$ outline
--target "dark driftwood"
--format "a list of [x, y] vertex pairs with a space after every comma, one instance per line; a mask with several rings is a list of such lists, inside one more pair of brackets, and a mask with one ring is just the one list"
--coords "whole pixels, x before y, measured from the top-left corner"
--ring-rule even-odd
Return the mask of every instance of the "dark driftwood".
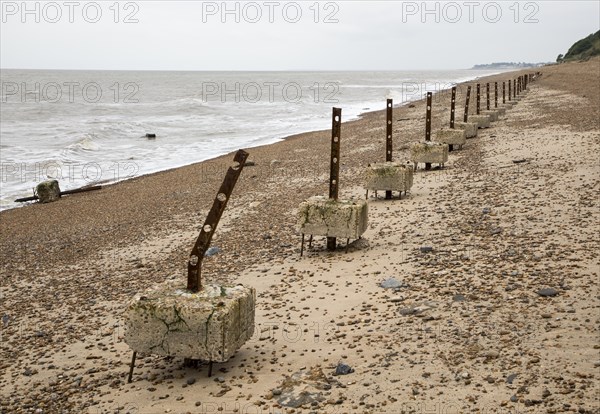
[[[60, 192], [61, 198], [64, 194], [65, 195], [80, 193], [92, 191], [99, 190], [103, 187], [101, 186], [92, 186], [88, 187], [83, 187], [78, 189], [63, 191]], [[16, 199], [15, 202], [21, 202], [34, 201], [38, 199], [38, 196], [34, 195], [34, 196]]]

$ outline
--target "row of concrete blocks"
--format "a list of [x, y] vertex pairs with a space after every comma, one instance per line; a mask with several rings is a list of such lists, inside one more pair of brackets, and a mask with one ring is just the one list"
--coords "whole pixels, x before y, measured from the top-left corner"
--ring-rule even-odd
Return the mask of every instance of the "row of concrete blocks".
[[[130, 302], [125, 313], [125, 341], [136, 352], [218, 362], [226, 362], [254, 333], [255, 304], [256, 296], [254, 288], [241, 285], [233, 286], [208, 285], [196, 293], [190, 293], [180, 281], [168, 281], [136, 296]], [[300, 205], [298, 212], [298, 227], [301, 233], [321, 236], [352, 239], [358, 238], [366, 231], [368, 223], [368, 204], [366, 200], [333, 200], [318, 196], [307, 200]], [[410, 149], [413, 162], [444, 164], [448, 158], [448, 144], [463, 145], [466, 138], [476, 136], [477, 128], [488, 128], [492, 114], [487, 113], [472, 117], [468, 123], [455, 122], [455, 130], [441, 130], [433, 142], [417, 143]], [[413, 168], [408, 164], [387, 162], [370, 165], [366, 174], [366, 188], [375, 190], [409, 191], [413, 183]]]
[[[427, 163], [444, 165], [448, 161], [449, 144], [461, 146], [466, 143], [466, 138], [476, 136], [478, 128], [488, 128], [490, 124], [498, 119], [499, 114], [505, 114], [505, 108], [499, 108], [493, 111], [484, 111], [479, 115], [472, 116], [473, 122], [455, 122], [455, 129], [443, 129], [437, 132], [433, 141], [415, 143], [410, 147], [412, 164], [408, 163], [390, 162], [376, 163], [369, 165], [365, 173], [365, 188], [369, 191], [399, 191], [400, 193], [409, 191], [413, 184], [413, 172], [416, 168], [418, 163]], [[309, 199], [300, 204], [298, 212], [298, 222], [297, 227], [300, 233], [315, 236], [321, 236], [350, 239], [359, 238], [367, 228], [368, 220], [368, 202], [361, 200], [334, 200], [321, 196], [317, 196]]]

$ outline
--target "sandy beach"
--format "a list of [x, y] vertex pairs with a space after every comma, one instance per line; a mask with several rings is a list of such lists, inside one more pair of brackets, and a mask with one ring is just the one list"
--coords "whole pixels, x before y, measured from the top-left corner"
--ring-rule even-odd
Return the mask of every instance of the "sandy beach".
[[[502, 81], [539, 70], [543, 75], [516, 106], [450, 157], [443, 170], [416, 171], [412, 191], [402, 200], [369, 199], [369, 230], [346, 251], [327, 252], [324, 238], [317, 237], [302, 259], [296, 223], [297, 205], [310, 196], [328, 194], [330, 129], [301, 134], [272, 145], [248, 149], [254, 165], [245, 167], [213, 240], [220, 252], [204, 260], [203, 275], [209, 282], [246, 284], [257, 288], [256, 335], [227, 363], [215, 364], [212, 378], [207, 378], [207, 366], [183, 367], [183, 359], [139, 355], [131, 385], [126, 382], [132, 352], [123, 340], [123, 310], [134, 294], [173, 277], [185, 280], [187, 258], [233, 155], [129, 180], [94, 192], [72, 195], [55, 202], [0, 212], [1, 306], [0, 412], [5, 413], [510, 413], [600, 413], [599, 220], [600, 58], [581, 63], [568, 63], [482, 78], [479, 83]], [[340, 196], [364, 198], [362, 179], [366, 166], [385, 157], [385, 111], [378, 111], [342, 125]], [[408, 144], [424, 139], [425, 102], [394, 108], [394, 159], [409, 160]], [[308, 394], [322, 394], [318, 402], [294, 409], [278, 403], [285, 378], [300, 371], [310, 372], [328, 385], [323, 391], [302, 383]], [[433, 97], [433, 131], [448, 123], [450, 96], [447, 91]], [[460, 85], [456, 118], [462, 120], [465, 87]], [[346, 375], [333, 375], [340, 361], [355, 371]], [[398, 286], [385, 289], [380, 283], [393, 277]], [[538, 293], [545, 288], [554, 290], [548, 297]], [[471, 96], [471, 113], [475, 113], [475, 95]]]

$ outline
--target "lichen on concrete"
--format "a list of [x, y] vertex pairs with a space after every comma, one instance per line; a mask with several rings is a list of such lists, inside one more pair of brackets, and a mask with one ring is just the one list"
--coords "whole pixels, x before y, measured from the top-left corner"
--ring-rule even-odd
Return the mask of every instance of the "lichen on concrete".
[[202, 290], [196, 293], [189, 292], [180, 281], [169, 281], [136, 295], [129, 303], [125, 313], [125, 342], [134, 350], [138, 352], [222, 362], [227, 361], [254, 333], [255, 289], [241, 285], [233, 286], [205, 285]]
[[489, 128], [490, 126], [490, 117], [487, 115], [483, 115], [479, 114], [481, 115], [469, 115], [469, 121], [477, 123], [479, 129], [485, 128]]
[[477, 136], [478, 124], [474, 122], [458, 122], [458, 121], [454, 123], [455, 129], [461, 129], [465, 130], [466, 139], [467, 138], [473, 138]]
[[413, 184], [413, 169], [408, 165], [397, 162], [385, 162], [381, 163], [374, 163], [367, 167], [365, 174], [365, 187], [367, 190], [380, 191], [397, 191], [406, 192], [410, 190]]
[[47, 203], [55, 201], [60, 198], [60, 189], [59, 184], [57, 180], [47, 180], [49, 181], [44, 181], [38, 184], [35, 191], [36, 194], [40, 203]]
[[442, 165], [448, 161], [448, 145], [444, 143], [429, 141], [421, 142], [413, 143], [410, 148], [411, 154], [411, 159], [415, 165], [415, 169], [418, 163], [436, 163]]
[[357, 239], [363, 234], [367, 227], [368, 221], [368, 206], [366, 200], [334, 200], [321, 196], [315, 196], [301, 203], [298, 210], [298, 221], [297, 226], [300, 233], [321, 236], [345, 238]]
[[458, 145], [463, 146], [466, 142], [466, 131], [462, 129], [452, 129], [444, 128], [437, 131], [434, 137], [434, 141], [444, 143], [451, 145]]

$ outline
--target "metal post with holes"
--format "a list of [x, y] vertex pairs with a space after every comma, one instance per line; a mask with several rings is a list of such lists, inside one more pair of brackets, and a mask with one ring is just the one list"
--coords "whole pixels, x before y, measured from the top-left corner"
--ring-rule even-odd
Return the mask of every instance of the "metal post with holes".
[[517, 99], [516, 98], [517, 94], [516, 82], [516, 79], [513, 79], [513, 98]]
[[[333, 108], [332, 119], [332, 132], [331, 145], [330, 168], [329, 193], [329, 198], [338, 201], [339, 177], [339, 161], [340, 151], [341, 129], [341, 108]], [[331, 251], [335, 250], [337, 242], [335, 237], [327, 237], [327, 249]]]
[[[450, 121], [450, 128], [453, 129], [455, 128], [455, 112], [456, 92], [456, 86], [453, 86], [451, 90], [451, 100]], [[453, 151], [453, 144], [449, 144], [449, 152]]]
[[490, 105], [490, 86], [489, 82], [487, 83], [486, 84], [486, 108], [489, 112], [490, 108], [491, 110]]
[[[188, 262], [187, 289], [193, 293], [196, 293], [202, 289], [201, 276], [201, 267], [203, 259], [225, 208], [243, 168], [249, 154], [242, 150], [238, 150], [234, 157], [234, 165], [229, 168], [206, 219], [192, 250]], [[128, 378], [128, 383], [132, 382], [133, 372], [137, 355], [135, 350], [132, 356]], [[183, 363], [188, 366], [197, 366], [199, 361], [192, 359], [186, 358]], [[213, 361], [209, 361], [208, 377], [212, 376]]]
[[476, 97], [476, 114], [479, 115], [480, 113], [480, 106], [481, 92], [480, 85], [478, 82], [477, 86]]
[[[392, 137], [392, 133], [393, 103], [393, 99], [387, 99], [386, 106], [386, 161], [391, 163], [392, 159], [393, 144]], [[392, 199], [392, 191], [387, 189], [385, 199]]]
[[[431, 92], [427, 92], [426, 107], [426, 114], [425, 137], [425, 141], [427, 142], [431, 140], [431, 123], [432, 101], [432, 94]], [[426, 168], [425, 166], [426, 171], [431, 169], [431, 163], [426, 163]]]
[[496, 109], [498, 106], [498, 82], [495, 82], [494, 85], [494, 103]]
[[229, 168], [206, 219], [199, 235], [192, 249], [188, 263], [187, 289], [193, 292], [197, 292], [202, 289], [201, 278], [201, 266], [205, 253], [209, 246], [212, 238], [235, 185], [243, 169], [248, 153], [242, 150], [238, 150], [234, 157], [234, 165]]
[[505, 104], [506, 102], [506, 83], [504, 80], [502, 83], [502, 103]]
[[511, 101], [512, 99], [512, 91], [511, 80], [508, 80], [508, 100]]
[[469, 105], [471, 90], [471, 86], [468, 86], [467, 89], [465, 103], [465, 107], [463, 120], [466, 124], [468, 121], [469, 109]]
[[456, 86], [453, 86], [451, 90], [451, 102], [450, 123], [450, 128], [453, 129], [455, 128], [455, 113], [456, 93]]

